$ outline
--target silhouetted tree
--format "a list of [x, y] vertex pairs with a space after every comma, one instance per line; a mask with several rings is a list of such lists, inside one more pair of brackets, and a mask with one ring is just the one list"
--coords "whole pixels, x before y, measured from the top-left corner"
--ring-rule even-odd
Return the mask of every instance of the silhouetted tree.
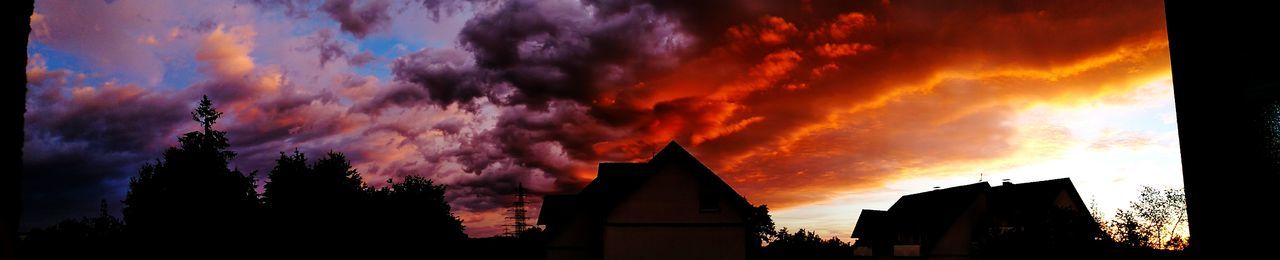
[[518, 234], [517, 238], [524, 240], [535, 241], [540, 241], [545, 239], [545, 230], [542, 229], [536, 226], [534, 226], [526, 229]]
[[445, 186], [434, 184], [432, 180], [416, 176], [405, 176], [399, 184], [388, 180], [389, 186], [373, 191], [374, 205], [379, 207], [374, 209], [384, 223], [393, 224], [392, 228], [382, 230], [391, 232], [389, 237], [395, 237], [410, 241], [433, 242], [444, 242], [461, 240], [466, 238], [461, 220], [452, 214], [450, 205], [444, 200]]
[[324, 218], [326, 216], [313, 216], [321, 214], [337, 214], [352, 210], [365, 198], [365, 187], [359, 174], [342, 153], [332, 151], [312, 165], [307, 165], [305, 154], [295, 151], [291, 156], [282, 153], [269, 175], [269, 181], [265, 184], [264, 201], [275, 212], [281, 214], [301, 214]]
[[192, 114], [192, 119], [201, 124], [202, 130], [187, 133], [178, 138], [179, 146], [166, 149], [162, 158], [141, 167], [138, 176], [131, 178], [128, 194], [125, 199], [124, 215], [130, 234], [134, 237], [139, 248], [145, 247], [169, 252], [154, 252], [161, 256], [168, 253], [201, 251], [216, 254], [234, 254], [244, 249], [245, 241], [252, 237], [255, 211], [260, 207], [253, 174], [247, 175], [229, 168], [229, 163], [237, 154], [228, 150], [230, 145], [225, 132], [212, 128], [222, 114], [215, 109], [206, 95]]
[[774, 240], [763, 249], [762, 259], [852, 259], [854, 256], [854, 249], [852, 244], [833, 237], [824, 240], [815, 233], [804, 229], [800, 229], [791, 234], [784, 228], [777, 231]]
[[[264, 199], [268, 207], [273, 225], [269, 229], [278, 243], [271, 243], [269, 255], [290, 257], [307, 256], [333, 257], [338, 256], [364, 257], [388, 256], [395, 257], [403, 256], [426, 257], [451, 256], [459, 252], [461, 243], [466, 239], [461, 220], [454, 216], [444, 197], [446, 187], [421, 177], [407, 176], [398, 184], [389, 179], [385, 187], [371, 188], [364, 184], [361, 176], [344, 154], [332, 151], [308, 166], [306, 155], [298, 150], [290, 154], [282, 153], [268, 176], [270, 180], [265, 184]], [[422, 250], [371, 250], [371, 248], [392, 248], [411, 247]], [[316, 247], [326, 248], [317, 252]]]
[[406, 252], [402, 250], [369, 251], [370, 256], [391, 257], [410, 256], [431, 258], [456, 256], [459, 252], [461, 243], [467, 239], [461, 220], [452, 214], [451, 209], [444, 197], [446, 186], [434, 184], [431, 180], [415, 176], [405, 176], [399, 184], [388, 179], [386, 187], [366, 189], [368, 196], [363, 213], [356, 221], [362, 223], [361, 237], [351, 239], [353, 246], [369, 248], [375, 247], [388, 248], [416, 248]]
[[85, 217], [78, 219], [68, 219], [49, 227], [35, 229], [27, 233], [25, 237], [21, 242], [20, 255], [22, 259], [60, 259], [122, 256], [121, 250], [124, 228], [124, 223], [109, 213], [106, 202], [102, 200], [100, 206], [100, 214], [94, 218]]
[[1111, 230], [1102, 210], [1097, 205], [1096, 199], [1092, 199], [1089, 206], [1090, 212], [1090, 217], [1099, 231], [1098, 236], [1095, 240], [1104, 242], [1110, 244], [1114, 244], [1115, 240], [1113, 236], [1111, 236], [1110, 231]]
[[305, 156], [306, 155], [296, 150], [292, 155], [288, 155], [283, 152], [280, 153], [280, 157], [276, 160], [276, 164], [268, 174], [268, 179], [264, 186], [263, 198], [266, 205], [274, 211], [278, 211], [292, 207], [301, 203], [307, 199], [308, 192], [304, 191], [310, 186], [304, 184], [311, 173], [311, 168], [307, 165]]
[[1139, 221], [1138, 217], [1132, 212], [1121, 209], [1117, 209], [1116, 213], [1110, 224], [1110, 231], [1115, 240], [1119, 245], [1131, 248], [1149, 248], [1151, 245], [1151, 240], [1153, 236], [1149, 228]]
[[1117, 209], [1115, 216], [1110, 222], [1108, 231], [1120, 245], [1131, 248], [1142, 248], [1181, 251], [1187, 246], [1187, 239], [1182, 232], [1186, 227], [1187, 217], [1184, 191], [1179, 188], [1159, 189], [1147, 186], [1143, 186], [1140, 190], [1137, 200], [1130, 202], [1128, 209]]
[[295, 151], [291, 156], [282, 152], [268, 176], [269, 180], [265, 186], [264, 199], [269, 209], [272, 226], [268, 229], [278, 241], [283, 241], [276, 250], [291, 252], [307, 252], [306, 247], [323, 246], [329, 248], [342, 248], [334, 246], [345, 244], [347, 240], [365, 235], [359, 231], [371, 229], [372, 219], [363, 219], [366, 208], [363, 206], [368, 197], [360, 175], [342, 153], [332, 151], [312, 165], [307, 165], [305, 154]]
[[748, 233], [751, 239], [757, 244], [764, 242], [771, 242], [777, 234], [776, 228], [768, 209], [767, 205], [754, 206], [748, 217]]
[[775, 225], [769, 213], [767, 205], [753, 206], [747, 217], [747, 240], [749, 254], [749, 258], [754, 259], [761, 257], [762, 252], [762, 244], [770, 242], [776, 237], [777, 233]]
[[1181, 232], [1186, 226], [1187, 215], [1184, 192], [1181, 188], [1158, 189], [1144, 185], [1137, 200], [1130, 203], [1130, 209], [1146, 226], [1148, 232], [1151, 236], [1152, 248], [1175, 250], [1182, 250], [1186, 245]]

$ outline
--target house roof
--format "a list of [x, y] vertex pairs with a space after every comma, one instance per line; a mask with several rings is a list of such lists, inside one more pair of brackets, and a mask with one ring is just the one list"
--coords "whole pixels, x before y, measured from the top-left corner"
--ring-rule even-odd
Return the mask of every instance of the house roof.
[[[1062, 191], [1066, 191], [1076, 205], [1085, 205], [1076, 191], [1072, 182], [1067, 178], [1057, 179], [1011, 185], [994, 186], [991, 190], [990, 209], [996, 211], [1007, 214], [1015, 211], [1027, 217], [1034, 217], [1038, 214], [1049, 213], [1044, 209], [1052, 209], [1057, 207], [1054, 203]], [[1083, 210], [1087, 212], [1088, 208], [1081, 208], [1077, 210]]]
[[858, 238], [869, 237], [879, 232], [887, 221], [888, 213], [887, 211], [863, 209], [860, 214], [857, 222], [851, 236], [853, 238]]
[[699, 181], [720, 192], [732, 195], [727, 197], [738, 206], [751, 207], [749, 203], [713, 172], [699, 161], [690, 153], [676, 142], [672, 141], [659, 151], [647, 162], [600, 162], [597, 177], [576, 195], [562, 195], [548, 196], [552, 201], [549, 205], [546, 198], [539, 214], [538, 224], [553, 223], [562, 223], [575, 215], [575, 211], [583, 211], [597, 217], [602, 217], [628, 195], [638, 188], [659, 167], [672, 165], [690, 170]]
[[647, 163], [651, 167], [655, 167], [663, 165], [677, 165], [692, 170], [693, 175], [703, 184], [712, 189], [723, 194], [739, 207], [749, 208], [753, 206], [721, 178], [675, 141], [671, 141], [661, 150]]
[[[1066, 178], [1018, 184], [1007, 183], [994, 187], [984, 182], [906, 195], [902, 197], [886, 211], [863, 210], [851, 236], [855, 238], [876, 237], [886, 230], [893, 230], [897, 232], [910, 232], [922, 235], [927, 239], [937, 239], [963, 214], [977, 201], [986, 200], [988, 212], [998, 212], [1002, 214], [1015, 211], [1025, 217], [1034, 216], [1024, 212], [1036, 213], [1036, 209], [1040, 209], [1054, 206], [1053, 202], [1062, 191], [1068, 191], [1077, 205], [1083, 205], [1070, 180]], [[923, 250], [930, 250], [926, 241]], [[883, 235], [890, 235], [895, 232], [890, 232]]]
[[[1055, 200], [1061, 191], [1075, 191], [1073, 183], [1067, 178], [1057, 179], [1011, 185], [1006, 185], [996, 186], [992, 188], [992, 193], [997, 195], [1001, 200], [1019, 204], [1037, 204]], [[1073, 199], [1079, 199], [1077, 194], [1072, 194], [1077, 196]], [[1082, 204], [1084, 202], [1078, 201]]]
[[567, 219], [577, 205], [577, 195], [549, 195], [543, 197], [542, 207], [536, 225], [551, 225], [560, 224], [555, 221], [561, 221]]
[[887, 211], [887, 218], [891, 219], [890, 227], [897, 230], [910, 230], [916, 232], [928, 238], [934, 238], [939, 237], [989, 189], [990, 185], [986, 181], [972, 184], [924, 192], [903, 196]]

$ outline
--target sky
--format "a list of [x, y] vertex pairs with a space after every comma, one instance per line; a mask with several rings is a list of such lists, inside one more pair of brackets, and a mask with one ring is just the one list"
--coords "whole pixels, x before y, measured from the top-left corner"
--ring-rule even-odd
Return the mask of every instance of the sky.
[[983, 181], [1019, 183], [1069, 177], [1094, 210], [1108, 214], [1134, 200], [1141, 185], [1180, 189], [1182, 182], [1163, 1], [1001, 1], [491, 0], [419, 0], [81, 1], [37, 0], [29, 37], [26, 130], [24, 138], [23, 229], [46, 226], [62, 219], [96, 214], [100, 199], [118, 213], [130, 179], [142, 164], [154, 160], [183, 133], [199, 128], [188, 114], [204, 94], [226, 115], [215, 127], [227, 132], [237, 156], [232, 166], [263, 178], [282, 151], [343, 152], [372, 187], [388, 179], [417, 174], [449, 186], [445, 196], [473, 238], [501, 234], [504, 209], [517, 182], [531, 190], [531, 215], [536, 215], [541, 195], [574, 193], [594, 177], [598, 162], [645, 160], [669, 141], [680, 142], [752, 203], [768, 205], [778, 226], [847, 239], [861, 209], [886, 209], [902, 195]]

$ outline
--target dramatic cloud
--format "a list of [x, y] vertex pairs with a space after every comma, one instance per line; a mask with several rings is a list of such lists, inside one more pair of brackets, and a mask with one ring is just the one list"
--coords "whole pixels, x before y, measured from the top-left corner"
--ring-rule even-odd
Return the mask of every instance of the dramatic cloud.
[[389, 23], [390, 17], [387, 12], [390, 6], [390, 2], [386, 0], [377, 0], [365, 2], [361, 5], [357, 6], [354, 0], [328, 0], [319, 8], [341, 24], [341, 29], [354, 35], [359, 38], [363, 38], [370, 33], [374, 32], [383, 28]]
[[[511, 190], [520, 182], [535, 195], [574, 192], [594, 178], [597, 162], [643, 160], [672, 139], [684, 145], [753, 202], [783, 211], [831, 201], [844, 192], [867, 192], [901, 180], [972, 174], [979, 167], [1011, 169], [1081, 152], [1145, 151], [1163, 144], [1162, 133], [1116, 122], [1070, 124], [1061, 120], [1029, 120], [1038, 111], [1072, 111], [1103, 103], [1126, 107], [1153, 102], [1140, 98], [1169, 76], [1168, 47], [1160, 1], [976, 1], [807, 1], [527, 0], [491, 1], [431, 0], [410, 2], [329, 0], [325, 1], [252, 1], [252, 5], [217, 4], [196, 15], [174, 15], [183, 5], [144, 6], [132, 1], [86, 7], [62, 2], [38, 4], [33, 20], [33, 63], [28, 68], [30, 103], [42, 105], [27, 114], [27, 137], [32, 193], [52, 204], [75, 204], [41, 216], [63, 217], [102, 198], [116, 200], [137, 165], [157, 155], [185, 126], [185, 112], [200, 95], [209, 95], [229, 118], [218, 127], [229, 131], [241, 170], [268, 170], [279, 151], [345, 152], [372, 186], [406, 175], [422, 175], [450, 186], [447, 196], [474, 236], [495, 234]], [[138, 80], [94, 73], [116, 71], [148, 76]], [[66, 193], [58, 193], [53, 182], [74, 177]], [[138, 17], [164, 17], [154, 24]], [[101, 175], [88, 169], [113, 169]]]
[[98, 200], [117, 201], [124, 195], [128, 180], [141, 164], [150, 161], [176, 137], [175, 133], [189, 122], [190, 97], [182, 93], [151, 91], [136, 85], [108, 82], [98, 86], [84, 85], [85, 75], [65, 70], [48, 70], [44, 56], [31, 56], [27, 70], [29, 93], [25, 120], [23, 186], [25, 205], [40, 205], [26, 207], [24, 212], [26, 220], [36, 225], [54, 224], [62, 218], [90, 212], [96, 207], [93, 202]]
[[[415, 83], [424, 88], [429, 94], [431, 99], [441, 105], [447, 105], [455, 101], [469, 101], [477, 97], [494, 95], [488, 92], [491, 87], [487, 85], [492, 81], [483, 75], [475, 68], [475, 64], [469, 53], [454, 49], [425, 49], [397, 59], [391, 66], [398, 80]], [[415, 95], [410, 95], [406, 98], [413, 98]]]

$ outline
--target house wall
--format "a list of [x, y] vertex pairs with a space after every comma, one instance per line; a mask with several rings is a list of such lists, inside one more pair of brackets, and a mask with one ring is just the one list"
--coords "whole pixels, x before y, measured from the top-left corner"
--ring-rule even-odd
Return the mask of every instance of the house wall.
[[699, 206], [700, 182], [695, 173], [680, 167], [658, 167], [643, 184], [619, 203], [606, 218], [602, 254], [604, 259], [745, 259], [747, 252], [747, 238], [744, 222], [744, 211], [733, 206], [730, 199], [738, 194], [718, 193], [720, 206], [718, 211], [702, 211]]
[[729, 198], [722, 197], [719, 201], [721, 210], [712, 212], [700, 212], [699, 207], [699, 182], [695, 175], [682, 167], [659, 167], [645, 183], [621, 202], [607, 217], [609, 223], [742, 223], [744, 214], [741, 210], [731, 206]]
[[1077, 210], [1082, 208], [1078, 206], [1084, 206], [1082, 205], [1078, 205], [1069, 192], [1063, 189], [1058, 195], [1054, 202], [1059, 208], [1073, 209]]
[[594, 259], [598, 259], [599, 236], [601, 229], [598, 222], [594, 223], [586, 220], [590, 217], [583, 214], [573, 217], [573, 221], [564, 224], [557, 231], [555, 235], [550, 237], [547, 246], [547, 253], [548, 259], [553, 260]]
[[612, 260], [621, 259], [746, 259], [745, 230], [741, 227], [719, 226], [702, 227], [680, 226], [610, 226], [605, 228], [604, 236], [603, 259]]
[[966, 258], [972, 253], [971, 250], [973, 228], [987, 210], [986, 195], [982, 194], [977, 196], [967, 210], [959, 216], [955, 222], [938, 238], [932, 242], [933, 246], [929, 254], [930, 259], [945, 259], [948, 257], [959, 257]]

